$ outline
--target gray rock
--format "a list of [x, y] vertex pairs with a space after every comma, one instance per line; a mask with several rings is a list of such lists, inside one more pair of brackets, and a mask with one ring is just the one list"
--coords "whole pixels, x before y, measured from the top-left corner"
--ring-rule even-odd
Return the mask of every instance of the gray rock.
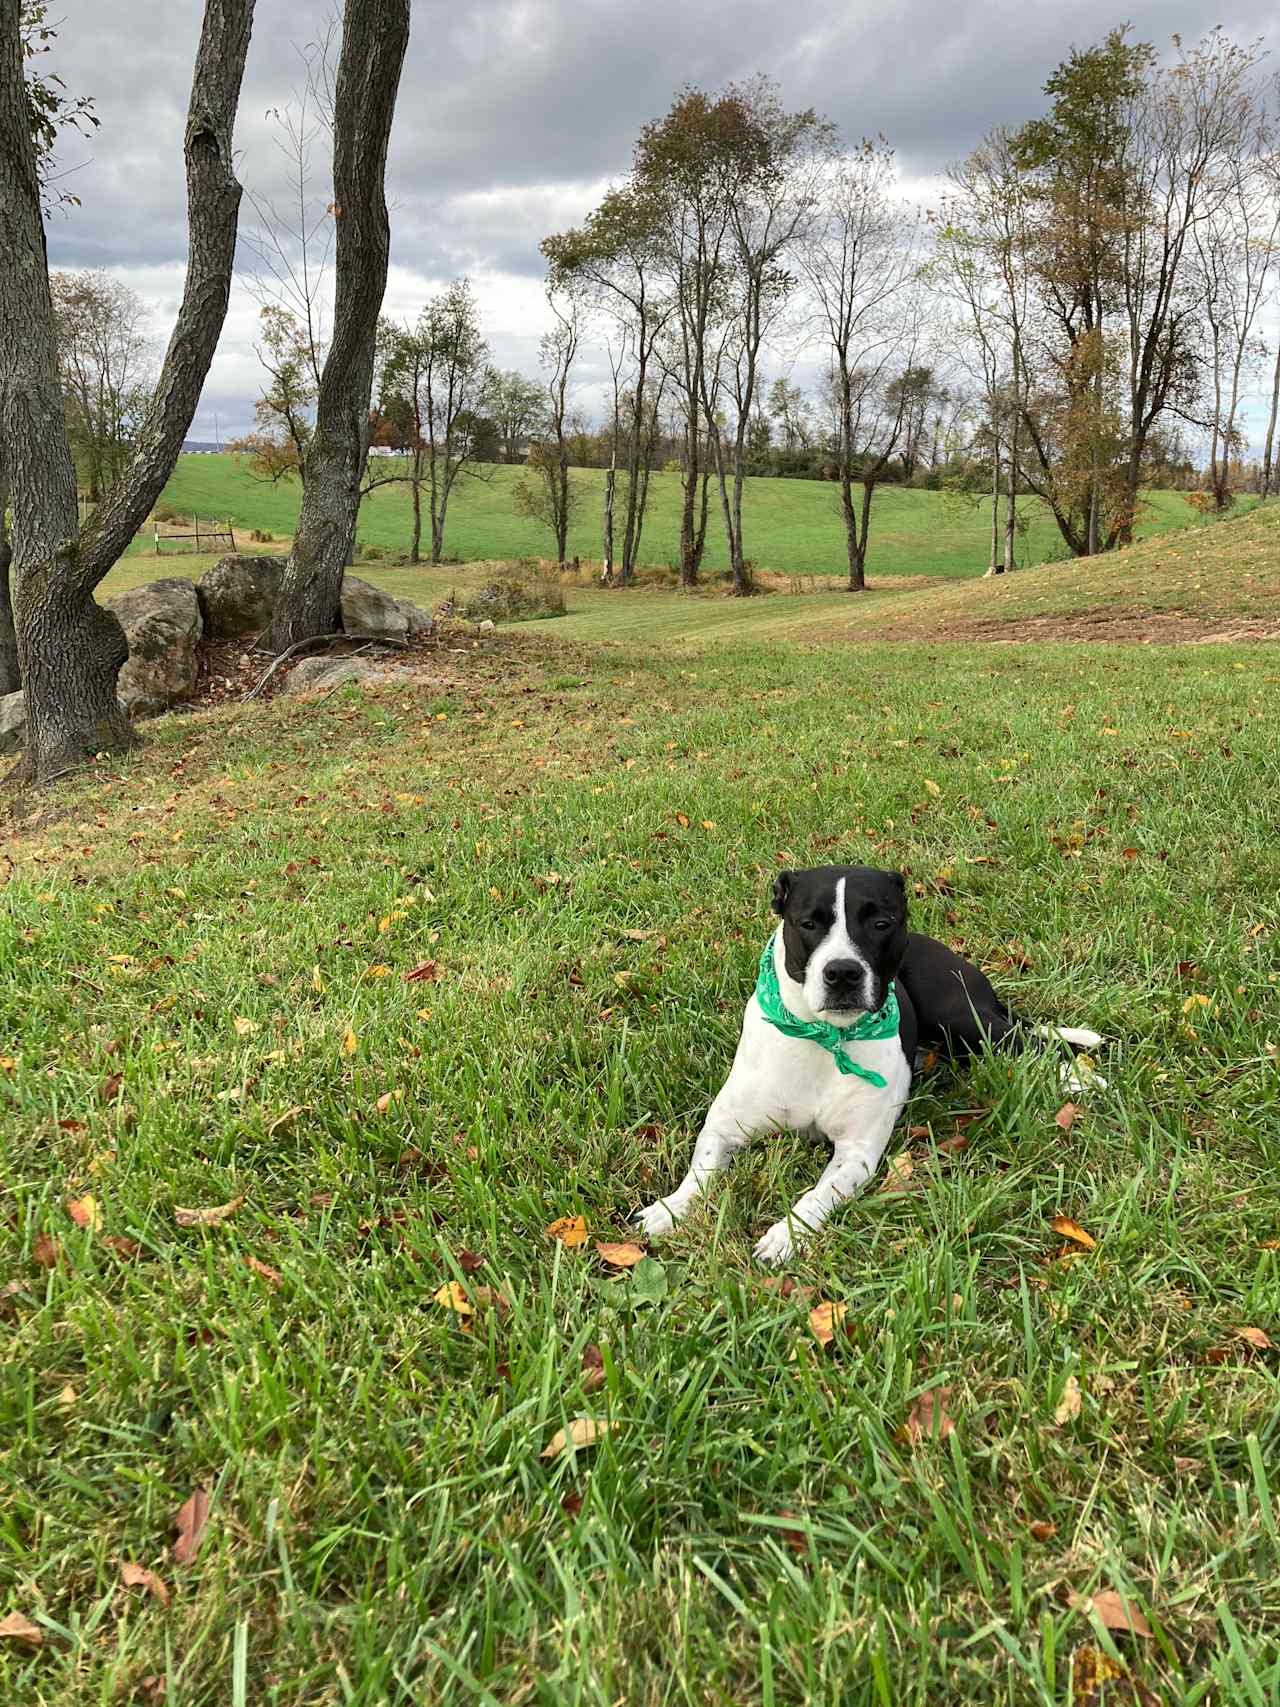
[[492, 619], [485, 618], [478, 623], [478, 631], [481, 633], [491, 633], [495, 631], [496, 625]]
[[207, 638], [213, 639], [257, 635], [270, 625], [286, 559], [280, 556], [230, 555], [219, 560], [201, 578], [196, 588]]
[[16, 752], [25, 745], [26, 729], [26, 719], [23, 693], [19, 691], [0, 697], [0, 753]]
[[155, 715], [193, 696], [198, 674], [197, 651], [204, 627], [194, 584], [187, 580], [174, 578], [154, 582], [101, 600], [102, 605], [112, 610], [123, 625], [130, 655], [118, 678], [118, 694], [126, 711], [135, 716]]
[[383, 663], [363, 659], [320, 656], [302, 659], [291, 670], [282, 691], [287, 695], [302, 695], [327, 691], [349, 682], [364, 684], [384, 682], [399, 677], [401, 673]]
[[408, 623], [407, 637], [412, 640], [430, 635], [434, 630], [434, 620], [431, 614], [407, 599], [397, 598], [395, 602]]
[[409, 637], [410, 624], [399, 600], [371, 584], [347, 574], [343, 579], [341, 593], [341, 622], [345, 633], [405, 640]]

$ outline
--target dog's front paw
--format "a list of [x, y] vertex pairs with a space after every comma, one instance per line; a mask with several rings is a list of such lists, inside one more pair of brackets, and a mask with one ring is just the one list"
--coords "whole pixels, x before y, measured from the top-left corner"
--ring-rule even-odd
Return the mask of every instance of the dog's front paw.
[[634, 1212], [631, 1219], [651, 1238], [659, 1238], [670, 1231], [676, 1223], [677, 1217], [662, 1199]]
[[754, 1248], [754, 1256], [760, 1262], [771, 1265], [783, 1263], [794, 1256], [798, 1240], [793, 1236], [792, 1227], [784, 1220], [776, 1223], [766, 1231]]

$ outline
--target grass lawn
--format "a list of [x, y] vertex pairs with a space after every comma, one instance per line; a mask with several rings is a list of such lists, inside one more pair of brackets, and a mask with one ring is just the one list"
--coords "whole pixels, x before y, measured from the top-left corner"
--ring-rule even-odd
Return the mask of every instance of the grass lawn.
[[[876, 494], [869, 574], [968, 576], [982, 573], [988, 561], [990, 505], [887, 485]], [[759, 565], [793, 575], [847, 575], [842, 526], [833, 485], [816, 482], [752, 478], [747, 484], [745, 507], [748, 552]], [[289, 536], [295, 527], [300, 494], [297, 485], [270, 486], [254, 479], [241, 458], [194, 454], [181, 457], [164, 499], [185, 514], [232, 519], [238, 529], [258, 528]], [[460, 480], [450, 505], [446, 544], [449, 555], [461, 561], [538, 555], [551, 549], [548, 532], [515, 512], [512, 493], [519, 469], [490, 465], [485, 478]], [[372, 494], [361, 511], [360, 541], [398, 555], [408, 551], [410, 502], [407, 488], [392, 486]], [[643, 561], [662, 564], [678, 559], [679, 477], [658, 473], [651, 486], [652, 515], [644, 538]], [[574, 474], [586, 493], [569, 550], [587, 560], [599, 559], [602, 471], [581, 469]], [[1138, 530], [1143, 535], [1179, 527], [1204, 528], [1178, 492], [1150, 492]], [[1032, 525], [1019, 549], [1019, 560], [1030, 565], [1062, 554], [1062, 541], [1044, 506], [1027, 502]], [[727, 562], [717, 507], [712, 509], [706, 567], [723, 569]]]
[[[0, 1639], [0, 1701], [56, 1707], [96, 1704], [702, 1703], [1066, 1704], [1089, 1647], [1119, 1659], [1162, 1702], [1270, 1704], [1280, 1687], [1280, 1234], [1274, 648], [903, 643], [844, 646], [806, 598], [751, 601], [744, 626], [689, 641], [689, 607], [735, 604], [590, 594], [614, 615], [606, 647], [575, 617], [440, 654], [439, 682], [154, 721], [142, 751], [9, 809], [0, 863], [0, 1323], [9, 1351], [0, 1397], [0, 1612], [33, 1621], [44, 1645]], [[922, 1078], [891, 1152], [911, 1151], [913, 1189], [851, 1202], [789, 1273], [804, 1292], [765, 1287], [750, 1244], [819, 1172], [823, 1154], [798, 1137], [760, 1146], [641, 1268], [612, 1273], [590, 1241], [626, 1239], [629, 1211], [673, 1186], [731, 1056], [778, 866], [860, 859], [908, 870], [918, 923], [969, 952], [1028, 1016], [1101, 1029], [1108, 1081], [1064, 1132], [1052, 1060], [994, 1061]], [[173, 1516], [201, 1490], [209, 1519], [194, 1560], [175, 1560]], [[555, 1433], [583, 1415], [610, 1425], [593, 1446], [545, 1457]], [[822, 1301], [845, 1306], [844, 1332], [823, 1352], [807, 1316]], [[1141, 1635], [1103, 1629], [1092, 1598], [1131, 1603]], [[592, 1240], [570, 1250], [543, 1229], [581, 1214]], [[121, 1582], [123, 1562], [154, 1572], [171, 1600]], [[912, 1439], [926, 1409], [955, 1427]]]

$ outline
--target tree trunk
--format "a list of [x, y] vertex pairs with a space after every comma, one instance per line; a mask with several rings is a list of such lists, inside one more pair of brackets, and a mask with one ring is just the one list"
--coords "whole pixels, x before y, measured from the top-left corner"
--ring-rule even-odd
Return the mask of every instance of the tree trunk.
[[[696, 417], [691, 406], [686, 412], [685, 435], [685, 465], [682, 477], [682, 497], [680, 547], [680, 584], [685, 587], [697, 586], [701, 556], [701, 548], [694, 519], [698, 493], [699, 475], [698, 439]], [[704, 513], [705, 509], [705, 486], [704, 482]]]
[[21, 686], [16, 634], [10, 586], [10, 570], [12, 552], [7, 523], [0, 516], [0, 696], [16, 692]]
[[415, 474], [412, 483], [412, 511], [413, 515], [411, 541], [409, 560], [411, 564], [417, 566], [420, 562], [420, 555], [422, 524], [420, 478]]
[[999, 555], [999, 508], [1001, 459], [1000, 454], [1000, 439], [994, 435], [992, 448], [993, 464], [991, 489], [992, 507], [990, 542], [990, 552], [988, 574], [994, 575], [1000, 572]]
[[127, 473], [79, 529], [75, 469], [66, 433], [36, 167], [24, 84], [17, 0], [0, 0], [0, 378], [2, 382], [4, 455], [14, 498], [14, 608], [28, 724], [27, 750], [12, 774], [17, 780], [44, 779], [100, 750], [123, 750], [135, 739], [114, 685], [128, 650], [117, 618], [94, 602], [93, 591], [125, 549], [164, 488], [190, 425], [224, 322], [234, 261], [240, 188], [232, 171], [232, 132], [253, 18], [254, 0], [206, 0], [184, 139], [188, 205], [189, 261], [183, 297], [159, 378]]
[[849, 576], [846, 590], [853, 592], [865, 590], [865, 554], [859, 537], [857, 514], [853, 505], [851, 473], [847, 458], [842, 457], [839, 467], [839, 481], [842, 517], [844, 522]]
[[1278, 412], [1280, 414], [1280, 350], [1278, 350], [1274, 373], [1271, 397], [1269, 418], [1264, 451], [1262, 494], [1264, 498], [1268, 496], [1275, 481], [1275, 466], [1273, 459]]
[[605, 481], [604, 492], [602, 581], [612, 582], [613, 574], [614, 531], [614, 504], [616, 473], [616, 448], [615, 444]]
[[[333, 110], [333, 173], [336, 234], [333, 332], [320, 383], [314, 435], [308, 457], [308, 476], [294, 542], [283, 576], [271, 636], [277, 651], [337, 629], [343, 568], [359, 501], [367, 452], [377, 322], [385, 292], [389, 251], [389, 224], [385, 199], [386, 153], [409, 30], [410, 0], [346, 0]], [[433, 562], [439, 559], [433, 526]]]

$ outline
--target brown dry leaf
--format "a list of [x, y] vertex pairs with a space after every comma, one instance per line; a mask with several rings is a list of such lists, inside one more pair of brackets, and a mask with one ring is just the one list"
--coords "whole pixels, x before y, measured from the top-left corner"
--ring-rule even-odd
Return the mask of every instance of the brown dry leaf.
[[59, 1241], [55, 1240], [46, 1232], [41, 1232], [36, 1236], [32, 1246], [32, 1259], [41, 1266], [51, 1268], [59, 1262], [61, 1257], [61, 1247]]
[[440, 1287], [433, 1296], [433, 1301], [442, 1307], [465, 1317], [474, 1315], [474, 1306], [463, 1287], [457, 1281], [449, 1281]]
[[202, 1208], [186, 1208], [175, 1205], [174, 1213], [177, 1224], [182, 1227], [219, 1225], [230, 1217], [244, 1201], [243, 1193], [224, 1204]]
[[845, 1302], [821, 1302], [809, 1311], [808, 1320], [810, 1328], [818, 1342], [825, 1348], [833, 1343], [837, 1331], [841, 1326], [849, 1308]]
[[90, 1193], [79, 1198], [70, 1200], [67, 1205], [68, 1213], [75, 1224], [82, 1228], [95, 1229], [101, 1225], [101, 1214], [95, 1198]]
[[543, 1459], [551, 1459], [568, 1449], [593, 1445], [617, 1427], [612, 1420], [579, 1415], [571, 1421], [567, 1429], [557, 1430], [540, 1454]]
[[606, 1263], [614, 1267], [624, 1269], [633, 1267], [645, 1258], [647, 1253], [640, 1247], [631, 1242], [613, 1243], [596, 1240], [596, 1250]]
[[930, 1129], [929, 1125], [917, 1124], [910, 1127], [908, 1136], [913, 1141], [930, 1137]]
[[812, 1297], [816, 1288], [797, 1283], [789, 1274], [782, 1276], [765, 1276], [760, 1278], [759, 1283], [762, 1288], [768, 1291], [776, 1292], [785, 1300], [797, 1294], [803, 1301]]
[[238, 1036], [247, 1037], [255, 1034], [259, 1028], [258, 1022], [243, 1016], [234, 1016], [233, 1025]]
[[209, 1494], [203, 1489], [197, 1488], [178, 1510], [173, 1521], [178, 1536], [172, 1551], [175, 1561], [180, 1564], [187, 1564], [193, 1561], [199, 1548], [208, 1521], [209, 1509]]
[[103, 1080], [99, 1088], [99, 1095], [102, 1101], [109, 1102], [115, 1100], [121, 1088], [123, 1080], [123, 1073], [118, 1071], [112, 1073]]
[[1090, 1597], [1082, 1597], [1071, 1591], [1068, 1595], [1068, 1602], [1074, 1609], [1094, 1613], [1105, 1627], [1111, 1630], [1130, 1632], [1135, 1635], [1149, 1638], [1155, 1635], [1147, 1619], [1135, 1605], [1113, 1590], [1104, 1590]]
[[[792, 1551], [803, 1556], [807, 1556], [809, 1552], [809, 1545], [808, 1540], [803, 1531], [788, 1527], [780, 1531], [781, 1537]], [[796, 1518], [798, 1514], [789, 1509], [781, 1509], [778, 1514], [781, 1518], [792, 1519]]]
[[1028, 1527], [1031, 1534], [1036, 1540], [1045, 1541], [1050, 1539], [1057, 1534], [1057, 1524], [1047, 1520], [1036, 1520], [1029, 1523]]
[[140, 1254], [142, 1248], [138, 1240], [123, 1235], [105, 1235], [102, 1242], [104, 1247], [125, 1258], [132, 1258]]
[[682, 811], [677, 811], [675, 817], [678, 824], [683, 828], [687, 828], [690, 821], [688, 815]]
[[419, 962], [412, 968], [403, 974], [403, 982], [430, 982], [439, 981], [441, 974], [437, 961], [433, 959]]
[[925, 1183], [924, 1179], [914, 1177], [914, 1159], [909, 1151], [903, 1151], [891, 1158], [888, 1163], [885, 1177], [878, 1189], [879, 1194], [889, 1194], [921, 1189]]
[[1256, 1351], [1270, 1351], [1275, 1349], [1273, 1343], [1264, 1331], [1254, 1326], [1244, 1326], [1233, 1329], [1235, 1336], [1245, 1342]]
[[273, 1288], [279, 1288], [283, 1283], [282, 1277], [279, 1272], [251, 1254], [246, 1254], [245, 1259], [247, 1265], [257, 1274], [269, 1282]]
[[580, 1215], [559, 1218], [544, 1229], [545, 1235], [562, 1243], [569, 1248], [578, 1247], [586, 1243], [588, 1236], [587, 1225], [584, 1217]]
[[1068, 1101], [1061, 1106], [1054, 1118], [1055, 1124], [1064, 1131], [1069, 1131], [1078, 1117], [1083, 1111], [1081, 1105]]
[[72, 1384], [65, 1384], [59, 1392], [58, 1398], [59, 1406], [65, 1410], [71, 1410], [77, 1402], [78, 1396]]
[[266, 1128], [267, 1135], [273, 1135], [279, 1130], [291, 1124], [300, 1115], [304, 1112], [304, 1105], [296, 1105], [287, 1109], [273, 1119]]
[[465, 1247], [459, 1250], [457, 1254], [457, 1262], [464, 1272], [469, 1274], [477, 1271], [484, 1265], [485, 1257]]
[[1082, 1407], [1082, 1397], [1078, 1381], [1075, 1375], [1069, 1375], [1065, 1384], [1062, 1397], [1055, 1410], [1055, 1424], [1062, 1426], [1080, 1416]]
[[593, 1342], [584, 1347], [582, 1358], [582, 1385], [585, 1392], [593, 1392], [606, 1383], [607, 1378], [602, 1352], [599, 1346]]
[[127, 1587], [142, 1587], [163, 1605], [167, 1606], [170, 1601], [170, 1591], [161, 1578], [155, 1573], [132, 1561], [122, 1561], [120, 1567], [120, 1575], [123, 1585]]
[[20, 1613], [14, 1612], [0, 1619], [0, 1640], [10, 1640], [20, 1642], [33, 1647], [43, 1646], [43, 1631]]
[[966, 1135], [959, 1133], [939, 1142], [936, 1147], [939, 1152], [946, 1153], [957, 1153], [967, 1148], [970, 1141]]
[[953, 1432], [956, 1426], [947, 1409], [952, 1387], [941, 1385], [919, 1394], [913, 1402], [906, 1419], [898, 1432], [899, 1440], [914, 1446], [925, 1440], [942, 1439]]
[[473, 1289], [471, 1300], [476, 1309], [495, 1309], [501, 1319], [510, 1314], [510, 1305], [504, 1294], [498, 1289], [482, 1285]]
[[385, 1113], [391, 1107], [394, 1102], [402, 1100], [403, 1092], [399, 1090], [383, 1092], [376, 1100], [376, 1107], [378, 1112]]
[[1096, 1249], [1096, 1241], [1079, 1223], [1064, 1215], [1057, 1215], [1051, 1221], [1052, 1228], [1063, 1237], [1073, 1241], [1087, 1250]]

